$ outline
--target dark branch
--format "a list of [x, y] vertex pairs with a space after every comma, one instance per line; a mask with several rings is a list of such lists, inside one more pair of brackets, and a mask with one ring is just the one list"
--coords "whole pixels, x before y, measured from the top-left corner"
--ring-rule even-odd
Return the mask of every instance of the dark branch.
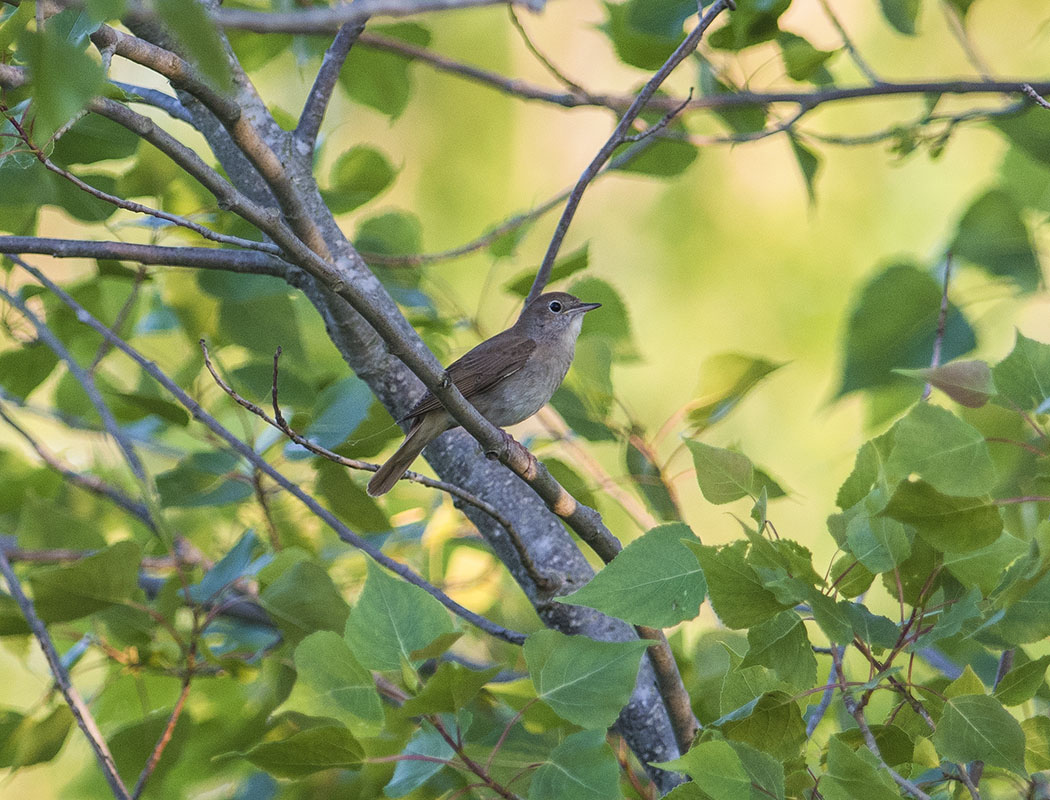
[[301, 148], [300, 155], [308, 159], [312, 156], [318, 134], [340, 72], [350, 50], [364, 29], [364, 22], [355, 24], [347, 23], [340, 28], [333, 41], [325, 53], [313, 85], [305, 103], [294, 135]]
[[199, 421], [225, 442], [229, 447], [295, 497], [324, 522], [344, 541], [367, 554], [380, 564], [409, 582], [428, 592], [455, 614], [489, 634], [513, 644], [522, 644], [526, 638], [524, 634], [501, 626], [463, 607], [404, 565], [392, 559], [370, 543], [353, 532], [295, 483], [284, 476], [210, 415], [154, 364], [100, 322], [68, 294], [39, 271], [20, 259], [16, 263], [52, 292], [55, 296], [76, 313], [78, 320], [90, 327], [137, 363], [147, 374], [162, 386]]
[[534, 299], [543, 291], [560, 248], [586, 188], [612, 155], [616, 148], [622, 144], [635, 119], [639, 116], [659, 87], [679, 64], [696, 49], [704, 33], [722, 11], [735, 7], [733, 0], [717, 0], [701, 18], [697, 25], [645, 85], [620, 120], [613, 132], [580, 176], [569, 197], [537, 275], [526, 299], [526, 304]]
[[130, 800], [130, 796], [118, 773], [111, 753], [85, 702], [72, 684], [71, 680], [42, 621], [36, 613], [33, 603], [25, 594], [6, 556], [4, 549], [0, 547], [0, 571], [6, 580], [10, 595], [14, 598], [44, 654], [54, 678], [77, 722], [93, 749], [95, 756], [114, 795], [119, 800]]
[[177, 247], [139, 244], [111, 241], [89, 241], [17, 236], [0, 236], [0, 253], [49, 255], [58, 258], [85, 258], [127, 261], [148, 265], [187, 267], [283, 277], [288, 265], [275, 256], [257, 251], [195, 247]]

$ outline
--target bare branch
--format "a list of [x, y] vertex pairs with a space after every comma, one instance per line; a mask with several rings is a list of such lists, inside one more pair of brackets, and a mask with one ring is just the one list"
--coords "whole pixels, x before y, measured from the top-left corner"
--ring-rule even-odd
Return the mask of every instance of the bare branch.
[[859, 70], [874, 84], [880, 84], [881, 80], [875, 71], [868, 65], [835, 13], [830, 6], [828, 0], [819, 0], [826, 15], [839, 34], [845, 48]]
[[364, 22], [355, 24], [347, 23], [340, 28], [332, 43], [326, 51], [311, 90], [305, 102], [294, 136], [300, 144], [302, 156], [309, 159], [312, 155], [324, 116], [342, 67], [349, 52], [364, 29]]
[[1021, 88], [1023, 93], [1038, 105], [1046, 109], [1050, 109], [1050, 104], [1040, 95], [1047, 91], [1040, 92], [1035, 89], [1032, 84], [1024, 83]]
[[78, 320], [92, 328], [133, 360], [152, 378], [162, 386], [199, 421], [225, 442], [229, 447], [295, 497], [324, 522], [344, 541], [367, 554], [380, 564], [409, 582], [429, 593], [456, 615], [489, 634], [513, 644], [522, 644], [526, 638], [524, 634], [501, 626], [463, 607], [406, 566], [392, 559], [370, 543], [353, 532], [313, 498], [272, 466], [207, 412], [154, 364], [100, 322], [68, 294], [38, 270], [22, 260], [17, 258], [16, 263], [52, 292], [55, 296], [76, 313]]
[[[950, 250], [945, 257], [942, 295], [936, 332], [932, 350], [931, 367], [936, 369], [940, 364], [942, 347], [945, 334], [948, 309], [948, 293], [953, 261], [952, 254]], [[928, 400], [932, 392], [932, 383], [927, 382], [922, 395], [923, 401]]]
[[98, 496], [106, 498], [119, 507], [135, 516], [152, 530], [155, 530], [154, 522], [146, 506], [128, 496], [120, 490], [106, 483], [96, 476], [78, 472], [65, 464], [48, 451], [30, 434], [12, 419], [0, 404], [0, 418], [30, 446], [44, 463], [71, 483]]
[[525, 46], [538, 62], [557, 80], [574, 93], [585, 93], [581, 86], [564, 75], [536, 46], [522, 24], [512, 4], [507, 3], [507, 9], [511, 22]]
[[736, 7], [732, 0], [716, 0], [702, 16], [696, 26], [646, 84], [620, 120], [613, 132], [584, 171], [571, 192], [541, 265], [526, 300], [527, 305], [543, 291], [560, 248], [586, 188], [623, 141], [635, 119], [639, 116], [659, 87], [681, 61], [694, 51], [704, 33], [722, 11]]
[[137, 781], [132, 794], [132, 800], [136, 800], [141, 796], [146, 784], [156, 767], [174, 732], [175, 727], [182, 713], [190, 689], [194, 666], [194, 657], [192, 647], [188, 657], [189, 662], [183, 678], [181, 690], [168, 721]]
[[[334, 32], [344, 24], [361, 24], [371, 17], [404, 17], [428, 12], [503, 4], [508, 0], [355, 0], [355, 2], [326, 7], [314, 7], [301, 10], [281, 13], [258, 12], [240, 9], [219, 8], [212, 12], [213, 19], [222, 27], [252, 31], [260, 33], [283, 33], [316, 34]], [[545, 0], [510, 0], [533, 11], [541, 11], [545, 4]]]
[[[0, 287], [0, 296], [19, 311], [26, 320], [34, 327], [37, 337], [55, 353], [66, 365], [67, 369], [84, 391], [101, 420], [105, 429], [115, 441], [144, 492], [148, 491], [149, 480], [145, 469], [134, 448], [120, 427], [98, 389], [93, 378], [72, 356], [65, 346], [43, 321], [30, 310], [21, 299]], [[21, 259], [13, 257], [14, 261], [25, 267]]]
[[[283, 433], [292, 441], [311, 452], [333, 462], [349, 468], [372, 472], [378, 471], [379, 465], [343, 456], [314, 443], [290, 427], [281, 413], [278, 401], [278, 361], [282, 351], [279, 347], [274, 357], [274, 372], [272, 393], [273, 417], [269, 416], [262, 408], [243, 397], [220, 376], [212, 363], [206, 343], [202, 338], [200, 343], [206, 367], [218, 386], [239, 405]], [[505, 529], [518, 554], [523, 566], [537, 585], [549, 590], [553, 588], [554, 581], [541, 573], [532, 559], [522, 538], [512, 523], [495, 507], [467, 491], [453, 484], [427, 477], [409, 470], [403, 479], [450, 494], [454, 498], [474, 506], [491, 517]]]
[[56, 258], [82, 258], [127, 261], [141, 264], [196, 268], [283, 277], [289, 265], [274, 256], [257, 251], [193, 247], [178, 247], [138, 244], [113, 241], [86, 241], [38, 237], [0, 236], [0, 253], [49, 255]]
[[86, 704], [72, 683], [69, 675], [64, 667], [44, 624], [36, 613], [33, 603], [25, 594], [3, 550], [0, 546], [0, 570], [6, 581], [10, 595], [14, 598], [46, 658], [51, 672], [79, 726], [91, 745], [104, 776], [117, 800], [132, 800], [117, 771], [114, 760], [103, 737]]
[[272, 245], [216, 232], [184, 217], [157, 209], [107, 193], [95, 187], [51, 161], [39, 146], [32, 141], [28, 133], [17, 119], [8, 113], [8, 109], [0, 103], [0, 112], [15, 129], [26, 146], [45, 168], [68, 181], [86, 193], [117, 208], [154, 217], [195, 232], [204, 238], [219, 243], [268, 252], [276, 252], [276, 248]]
[[158, 90], [111, 80], [112, 84], [132, 96], [131, 102], [140, 102], [161, 109], [173, 118], [192, 125], [194, 121], [190, 113], [177, 98]]

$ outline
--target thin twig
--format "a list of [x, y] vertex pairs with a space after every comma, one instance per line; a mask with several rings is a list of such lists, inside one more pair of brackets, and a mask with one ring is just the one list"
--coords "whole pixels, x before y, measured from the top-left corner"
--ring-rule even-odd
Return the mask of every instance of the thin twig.
[[194, 120], [191, 114], [185, 107], [178, 98], [158, 90], [117, 81], [110, 81], [113, 85], [130, 95], [130, 102], [138, 102], [158, 108], [164, 111], [173, 118], [194, 126]]
[[863, 57], [835, 13], [830, 6], [827, 0], [819, 0], [823, 10], [842, 40], [845, 48], [856, 66], [872, 83], [877, 85], [882, 82], [878, 75], [870, 66]]
[[12, 125], [21, 137], [25, 144], [45, 168], [63, 178], [93, 197], [121, 209], [150, 216], [190, 230], [208, 240], [273, 254], [278, 254], [281, 250], [271, 243], [254, 241], [231, 235], [219, 233], [179, 215], [167, 212], [110, 194], [95, 187], [51, 161], [41, 149], [31, 141], [28, 133], [16, 119], [8, 113], [8, 109], [0, 104], [0, 112]]
[[657, 133], [665, 128], [688, 104], [691, 100], [693, 95], [693, 89], [691, 86], [687, 98], [677, 107], [669, 111], [657, 122], [638, 133], [631, 135], [625, 135], [622, 139], [623, 142], [638, 142]]
[[[124, 325], [137, 298], [146, 274], [144, 268], [136, 271], [131, 291], [119, 310], [111, 326], [114, 331], [119, 331]], [[110, 352], [111, 346], [104, 340], [100, 345], [88, 369], [88, 373], [94, 373], [101, 361]]]
[[[278, 365], [281, 352], [280, 347], [275, 354], [272, 390], [272, 403], [274, 416], [270, 417], [262, 408], [243, 397], [219, 375], [211, 360], [206, 342], [202, 339], [199, 343], [202, 349], [205, 366], [218, 386], [239, 405], [283, 433], [292, 441], [313, 453], [348, 468], [372, 472], [378, 471], [379, 465], [343, 456], [314, 443], [296, 431], [288, 424], [280, 410], [278, 399]], [[404, 479], [444, 492], [479, 509], [490, 516], [506, 530], [524, 568], [531, 578], [540, 588], [551, 590], [557, 585], [552, 579], [542, 574], [534, 562], [524, 542], [514, 526], [497, 508], [458, 486], [409, 471]]]
[[170, 741], [182, 712], [189, 693], [194, 672], [193, 657], [191, 652], [185, 674], [183, 678], [181, 691], [167, 723], [137, 781], [132, 794], [132, 800], [138, 800], [144, 790], [147, 781], [154, 771], [163, 753]]
[[108, 339], [140, 366], [142, 370], [162, 386], [197, 419], [223, 440], [232, 449], [298, 499], [313, 513], [320, 518], [344, 541], [367, 554], [380, 564], [409, 582], [423, 589], [457, 615], [489, 634], [513, 644], [524, 644], [526, 635], [499, 625], [463, 607], [409, 568], [387, 556], [369, 542], [352, 531], [296, 484], [273, 467], [208, 413], [152, 362], [101, 323], [73, 298], [38, 270], [17, 257], [14, 261], [58, 297], [63, 303], [76, 312], [77, 319]]
[[273, 255], [252, 250], [240, 250], [203, 247], [146, 245], [114, 241], [90, 241], [24, 236], [0, 236], [0, 253], [23, 254], [41, 254], [59, 258], [107, 259], [132, 262], [145, 265], [158, 265], [217, 270], [282, 277], [286, 274], [288, 264]]
[[678, 64], [694, 51], [704, 33], [723, 10], [735, 8], [734, 0], [716, 0], [702, 17], [696, 26], [640, 91], [605, 143], [585, 169], [571, 192], [548, 248], [526, 300], [526, 304], [536, 298], [546, 285], [555, 260], [586, 189], [590, 183], [624, 140], [633, 122], [642, 112], [650, 99]]
[[[952, 251], [946, 253], [941, 302], [931, 361], [931, 368], [937, 368], [940, 364], [942, 346], [945, 334], [948, 309], [948, 292], [953, 260]], [[922, 397], [924, 401], [928, 400], [932, 392], [932, 383], [927, 381]]]
[[303, 107], [294, 135], [301, 148], [300, 155], [308, 160], [312, 159], [317, 137], [341, 69], [351, 49], [364, 29], [364, 22], [356, 23], [347, 23], [341, 27], [326, 51], [312, 87]]
[[1030, 83], [1024, 83], [1021, 88], [1023, 93], [1038, 105], [1046, 109], [1050, 109], [1050, 103], [1042, 97]]
[[119, 507], [135, 516], [152, 530], [156, 529], [148, 508], [143, 504], [133, 499], [120, 490], [106, 483], [96, 476], [78, 472], [63, 463], [47, 450], [30, 434], [13, 420], [0, 405], [0, 418], [20, 436], [37, 454], [44, 463], [71, 483], [85, 490], [109, 500]]
[[14, 598], [44, 654], [56, 683], [79, 726], [91, 745], [104, 776], [117, 800], [132, 800], [117, 771], [114, 760], [102, 735], [86, 704], [72, 683], [69, 675], [64, 667], [44, 624], [36, 613], [33, 603], [25, 594], [2, 548], [0, 548], [0, 570], [6, 581], [10, 595]]
[[512, 4], [508, 3], [507, 8], [512, 25], [528, 50], [545, 69], [557, 80], [571, 91], [580, 94], [587, 94], [581, 86], [563, 74], [536, 46], [522, 24]]
[[842, 690], [842, 699], [847, 710], [855, 720], [870, 751], [898, 785], [907, 792], [918, 800], [933, 800], [930, 796], [912, 782], [895, 771], [887, 764], [883, 757], [873, 734], [867, 722], [863, 712], [846, 688], [841, 656], [838, 651], [833, 650], [832, 656], [834, 665]]
[[946, 0], [941, 0], [940, 4], [950, 30], [971, 65], [981, 77], [987, 80], [991, 80], [992, 71], [984, 61], [976, 49], [968, 34], [962, 17], [958, 8]]
[[[833, 658], [828, 684], [824, 689], [820, 702], [810, 713], [806, 725], [806, 737], [810, 738], [826, 713], [834, 697], [834, 690], [843, 682], [840, 675], [838, 684], [835, 683], [836, 677], [836, 665]], [[832, 644], [832, 652], [839, 650], [838, 657], [841, 661], [843, 647]]]

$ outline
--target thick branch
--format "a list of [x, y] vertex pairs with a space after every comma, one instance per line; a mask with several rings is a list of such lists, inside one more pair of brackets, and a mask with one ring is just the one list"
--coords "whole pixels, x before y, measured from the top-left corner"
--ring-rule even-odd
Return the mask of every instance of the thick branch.
[[130, 800], [130, 796], [118, 773], [111, 753], [85, 702], [72, 684], [69, 676], [42, 621], [36, 613], [33, 603], [24, 593], [3, 549], [0, 547], [0, 570], [6, 581], [10, 595], [14, 598], [44, 654], [52, 674], [77, 722], [93, 749], [95, 756], [114, 795], [119, 800]]

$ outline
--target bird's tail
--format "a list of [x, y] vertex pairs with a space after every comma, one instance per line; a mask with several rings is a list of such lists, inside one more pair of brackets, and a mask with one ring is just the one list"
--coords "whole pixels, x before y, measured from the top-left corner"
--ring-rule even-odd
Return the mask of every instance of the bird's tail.
[[384, 494], [391, 490], [426, 446], [446, 428], [435, 430], [429, 415], [410, 430], [400, 447], [376, 472], [367, 484], [367, 493], [371, 496], [376, 497]]

